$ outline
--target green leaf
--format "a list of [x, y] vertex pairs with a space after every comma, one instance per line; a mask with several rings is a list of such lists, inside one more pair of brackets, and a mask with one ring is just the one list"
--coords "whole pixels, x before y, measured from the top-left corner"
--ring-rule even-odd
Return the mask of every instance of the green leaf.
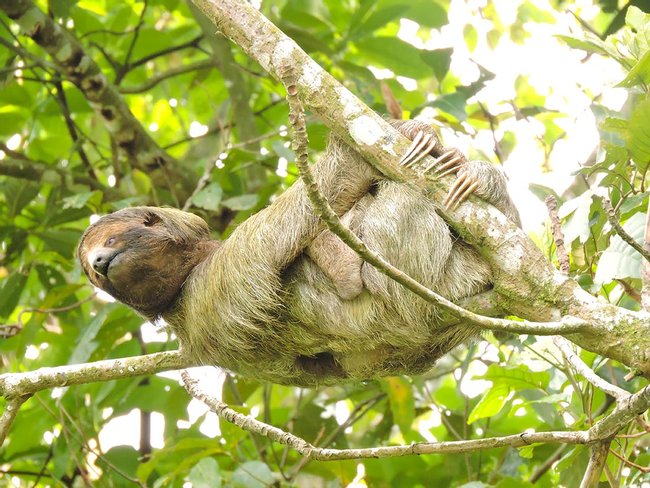
[[[138, 466], [138, 462], [139, 454], [132, 446], [120, 445], [112, 448], [102, 456], [106, 461], [111, 463], [109, 465], [115, 468], [109, 472], [113, 475], [113, 479], [123, 481], [123, 475], [135, 476], [136, 470]], [[119, 468], [119, 474], [114, 471]], [[114, 484], [109, 482], [109, 486]]]
[[21, 180], [10, 178], [4, 182], [3, 191], [8, 208], [8, 214], [10, 218], [16, 217], [22, 210], [26, 206], [37, 196], [40, 190], [40, 186], [34, 183], [28, 182]]
[[436, 1], [428, 0], [413, 0], [406, 2], [403, 0], [389, 0], [394, 2], [405, 3], [411, 7], [404, 13], [404, 17], [408, 18], [418, 23], [420, 26], [432, 28], [439, 28], [448, 23], [447, 10]]
[[415, 405], [412, 388], [409, 381], [402, 377], [387, 377], [382, 382], [383, 388], [387, 394], [391, 410], [395, 421], [404, 435], [411, 431], [411, 426], [415, 416]]
[[430, 51], [423, 51], [421, 58], [426, 63], [432, 68], [436, 78], [440, 83], [448, 73], [451, 61], [452, 49], [443, 49], [439, 49]]
[[540, 389], [544, 390], [548, 387], [549, 379], [549, 375], [546, 371], [538, 372], [534, 372], [524, 365], [520, 365], [513, 367], [505, 367], [494, 364], [489, 367], [485, 375], [479, 377], [479, 378], [492, 381], [495, 384], [506, 385], [516, 390], [529, 389]]
[[220, 185], [216, 182], [212, 182], [192, 197], [192, 203], [196, 206], [207, 210], [214, 211], [218, 210], [222, 199], [223, 191]]
[[562, 200], [554, 189], [546, 186], [534, 183], [529, 183], [529, 189], [539, 200], [543, 202], [549, 195], [553, 195], [560, 203]]
[[394, 22], [398, 22], [403, 13], [409, 9], [408, 5], [401, 4], [403, 5], [395, 5], [375, 11], [365, 19], [362, 23], [358, 24], [358, 27], [353, 27], [351, 35], [351, 39], [360, 38], [372, 33], [377, 29], [392, 21]]
[[0, 317], [4, 318], [8, 317], [17, 305], [26, 283], [28, 276], [21, 273], [15, 272], [11, 274], [4, 280], [0, 289]]
[[562, 35], [557, 35], [558, 38], [563, 40], [569, 47], [607, 56], [609, 55], [609, 47], [601, 40], [597, 38], [579, 39], [574, 37]]
[[245, 194], [239, 196], [226, 199], [222, 201], [222, 205], [233, 210], [237, 211], [248, 210], [254, 207], [257, 203], [259, 198], [257, 194]]
[[249, 461], [239, 466], [233, 474], [231, 481], [231, 486], [234, 488], [266, 488], [273, 484], [275, 480], [273, 473], [267, 465], [260, 461]]
[[193, 488], [219, 488], [222, 484], [222, 479], [219, 466], [216, 460], [212, 458], [204, 458], [192, 467], [187, 477], [187, 481], [191, 482]]
[[94, 352], [98, 345], [94, 340], [100, 328], [104, 322], [109, 312], [109, 307], [104, 306], [97, 314], [83, 331], [69, 359], [68, 364], [78, 364], [86, 362], [90, 357], [90, 355]]
[[650, 15], [646, 13], [636, 6], [635, 5], [631, 5], [626, 12], [626, 16], [625, 20], [626, 24], [637, 32], [644, 32], [649, 27], [647, 27], [650, 22]]
[[531, 21], [541, 23], [548, 23], [552, 24], [555, 23], [555, 18], [548, 10], [544, 10], [538, 7], [530, 1], [525, 1], [518, 7], [518, 19], [524, 22]]
[[534, 444], [531, 444], [517, 449], [519, 456], [525, 459], [532, 459], [533, 457], [534, 450], [536, 446], [541, 445], [538, 443]]
[[74, 195], [67, 197], [62, 200], [63, 205], [63, 209], [68, 209], [72, 208], [77, 209], [81, 208], [85, 206], [91, 201], [91, 208], [97, 208], [101, 202], [102, 192], [100, 191], [93, 191], [91, 192], [85, 192]]
[[381, 67], [390, 69], [397, 75], [418, 79], [425, 78], [431, 75], [431, 69], [422, 59], [423, 52], [410, 44], [398, 38], [382, 36], [365, 39], [355, 42], [359, 50], [361, 55], [367, 58], [370, 64], [377, 64]]
[[137, 169], [133, 169], [129, 175], [128, 180], [134, 185], [136, 194], [142, 194], [147, 195], [151, 190], [151, 180], [149, 176], [143, 172]]
[[55, 251], [65, 258], [69, 258], [73, 255], [78, 243], [80, 235], [79, 231], [68, 229], [52, 229], [41, 232], [35, 233], [43, 243], [46, 249], [53, 250]]
[[508, 400], [511, 390], [509, 386], [502, 384], [494, 384], [481, 398], [477, 404], [472, 410], [468, 418], [468, 424], [471, 424], [479, 419], [492, 417], [500, 412]]
[[650, 51], [647, 51], [631, 70], [629, 72], [625, 78], [617, 85], [624, 87], [631, 87], [650, 82]]
[[463, 31], [464, 36], [469, 52], [473, 52], [476, 47], [478, 40], [478, 33], [475, 27], [471, 24], [466, 24]]
[[467, 86], [460, 86], [455, 89], [453, 93], [446, 94], [427, 104], [433, 107], [437, 107], [449, 114], [455, 117], [458, 122], [463, 121], [467, 119], [467, 114], [466, 109], [468, 100], [484, 87], [486, 81], [494, 77], [494, 75], [486, 70], [482, 70], [481, 74], [478, 80]]
[[637, 104], [630, 118], [627, 140], [627, 146], [635, 162], [641, 171], [646, 171], [650, 162], [650, 99], [647, 99]]

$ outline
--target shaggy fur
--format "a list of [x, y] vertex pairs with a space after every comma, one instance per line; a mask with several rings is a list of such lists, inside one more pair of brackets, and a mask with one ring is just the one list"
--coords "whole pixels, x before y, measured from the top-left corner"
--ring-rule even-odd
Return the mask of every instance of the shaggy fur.
[[[176, 333], [186, 354], [205, 364], [218, 365], [244, 375], [283, 384], [309, 386], [390, 375], [420, 373], [430, 368], [436, 359], [460, 343], [478, 334], [474, 327], [443, 324], [436, 308], [343, 250], [340, 258], [356, 289], [346, 300], [337, 281], [336, 256], [319, 256], [318, 238], [328, 238], [312, 210], [301, 181], [297, 183], [267, 208], [245, 221], [222, 243], [208, 240], [205, 224], [196, 217], [178, 210], [143, 207], [120, 211], [103, 218], [85, 232], [78, 254], [91, 281], [151, 319], [162, 316]], [[477, 252], [455, 236], [437, 213], [437, 206], [420, 192], [390, 181], [383, 181], [358, 153], [334, 137], [315, 171], [319, 185], [334, 208], [372, 249], [437, 292], [453, 300], [476, 294], [490, 286], [490, 269]], [[483, 171], [481, 193], [512, 217], [517, 214], [507, 195], [503, 176], [492, 165], [472, 163], [462, 170]], [[416, 121], [394, 124], [411, 139], [418, 130], [432, 130]], [[431, 154], [438, 155], [444, 151], [439, 143]]]

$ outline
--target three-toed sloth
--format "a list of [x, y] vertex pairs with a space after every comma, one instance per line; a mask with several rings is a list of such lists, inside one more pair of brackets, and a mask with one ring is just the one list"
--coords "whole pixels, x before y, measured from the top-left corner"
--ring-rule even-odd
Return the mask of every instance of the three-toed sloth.
[[[426, 371], [441, 355], [480, 332], [468, 324], [446, 325], [440, 321], [438, 309], [364, 262], [325, 229], [313, 210], [300, 180], [265, 209], [246, 220], [224, 241], [212, 240], [206, 223], [196, 215], [169, 208], [141, 207], [125, 209], [103, 217], [85, 231], [77, 253], [91, 282], [151, 320], [163, 318], [179, 338], [184, 354], [203, 364], [219, 366], [243, 375], [282, 384], [309, 386], [400, 374], [414, 374]], [[416, 189], [384, 179], [352, 148], [333, 136], [324, 155], [314, 168], [317, 183], [335, 211], [371, 249], [436, 292], [454, 301], [478, 293], [491, 286], [491, 270], [477, 252], [455, 235], [437, 213], [438, 205]], [[489, 201], [516, 222], [518, 215], [506, 191], [505, 178], [495, 166], [454, 156], [442, 165], [459, 176], [452, 200], [458, 204], [470, 191]], [[430, 127], [418, 121], [392, 122], [407, 138], [432, 141], [415, 148], [445, 160], [447, 154]]]

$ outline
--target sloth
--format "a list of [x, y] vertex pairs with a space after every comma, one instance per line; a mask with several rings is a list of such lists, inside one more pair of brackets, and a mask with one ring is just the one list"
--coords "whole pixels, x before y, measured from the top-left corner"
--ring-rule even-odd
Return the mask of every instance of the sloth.
[[[84, 232], [77, 251], [81, 264], [91, 282], [152, 321], [164, 321], [178, 337], [184, 355], [201, 364], [213, 365], [262, 381], [309, 387], [402, 374], [425, 373], [444, 353], [481, 332], [474, 326], [441, 320], [441, 311], [363, 261], [325, 228], [313, 211], [303, 183], [299, 180], [266, 208], [244, 221], [225, 241], [213, 240], [206, 222], [196, 215], [171, 208], [143, 207], [127, 208], [102, 217]], [[491, 286], [491, 270], [479, 253], [453, 233], [438, 213], [441, 205], [429, 199], [423, 191], [385, 179], [355, 150], [333, 135], [325, 152], [314, 168], [316, 182], [334, 210], [370, 248], [429, 288], [453, 301], [485, 291]], [[393, 125], [414, 142], [401, 162], [409, 167], [428, 154], [437, 158], [433, 168], [439, 175], [453, 173], [457, 177], [445, 204], [456, 206], [473, 193], [490, 202], [517, 223], [519, 218], [506, 190], [506, 181], [499, 169], [485, 162], [466, 160], [458, 151], [444, 149], [433, 129], [419, 121], [392, 121]]]

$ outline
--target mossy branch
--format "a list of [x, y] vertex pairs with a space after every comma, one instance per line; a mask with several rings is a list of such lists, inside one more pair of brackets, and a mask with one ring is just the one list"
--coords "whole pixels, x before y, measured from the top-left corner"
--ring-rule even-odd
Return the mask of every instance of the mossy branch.
[[[563, 324], [556, 331], [584, 348], [620, 361], [650, 377], [650, 313], [634, 312], [598, 301], [586, 292], [573, 280], [558, 273], [531, 240], [502, 214], [486, 203], [470, 196], [470, 200], [452, 211], [443, 212], [443, 216], [461, 237], [477, 247], [492, 266], [495, 278], [495, 289], [501, 296], [503, 308], [512, 314], [537, 322]], [[404, 175], [399, 167], [399, 156], [409, 147], [409, 141], [335, 80], [257, 10], [244, 0], [193, 0], [226, 36], [235, 42], [275, 78], [282, 80], [282, 71], [288, 65], [296, 66], [295, 87], [297, 96], [340, 137], [357, 148], [364, 157], [388, 178], [418, 187], [434, 199], [442, 201], [449, 188], [441, 181], [434, 181], [417, 174]], [[500, 323], [493, 323], [491, 328], [499, 330]], [[543, 327], [532, 333], [545, 333]]]

